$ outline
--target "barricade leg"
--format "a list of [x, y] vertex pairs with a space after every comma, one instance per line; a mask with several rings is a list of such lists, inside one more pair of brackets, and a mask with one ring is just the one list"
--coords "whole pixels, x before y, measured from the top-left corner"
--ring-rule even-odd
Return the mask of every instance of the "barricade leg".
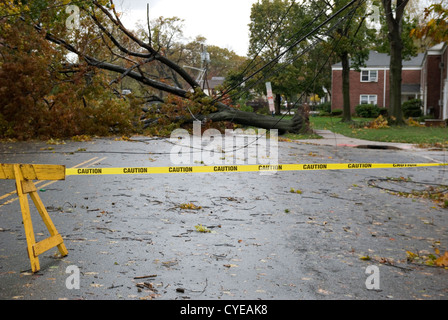
[[[36, 272], [40, 270], [40, 266], [38, 256], [50, 249], [57, 246], [61, 255], [62, 256], [66, 256], [68, 252], [63, 242], [62, 236], [57, 231], [50, 217], [37, 192], [37, 189], [32, 181], [24, 179], [23, 175], [21, 171], [20, 165], [14, 165], [14, 172], [16, 183], [17, 194], [19, 198], [23, 221], [27, 244], [27, 250], [31, 265], [32, 272]], [[48, 230], [50, 234], [50, 237], [41, 241], [36, 243], [27, 195], [29, 194]]]

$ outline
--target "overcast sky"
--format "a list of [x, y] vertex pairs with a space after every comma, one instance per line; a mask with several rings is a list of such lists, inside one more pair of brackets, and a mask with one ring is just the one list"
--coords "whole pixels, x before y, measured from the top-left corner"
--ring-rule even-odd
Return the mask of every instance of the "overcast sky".
[[146, 23], [146, 4], [150, 3], [150, 19], [152, 20], [161, 16], [168, 17], [172, 17], [176, 16], [185, 20], [184, 36], [192, 40], [199, 35], [205, 36], [208, 45], [215, 45], [235, 51], [239, 55], [245, 56], [248, 50], [250, 13], [252, 5], [259, 0], [116, 0], [115, 4], [126, 14], [122, 19], [126, 27], [130, 28], [134, 28], [136, 22], [140, 20]]

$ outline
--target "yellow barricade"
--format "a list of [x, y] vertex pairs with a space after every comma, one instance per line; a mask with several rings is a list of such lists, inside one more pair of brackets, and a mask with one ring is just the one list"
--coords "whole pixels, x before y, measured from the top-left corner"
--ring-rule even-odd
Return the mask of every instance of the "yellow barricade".
[[[40, 270], [40, 266], [38, 256], [50, 249], [57, 246], [61, 255], [65, 256], [69, 254], [63, 242], [62, 236], [58, 232], [53, 223], [37, 192], [37, 189], [32, 180], [65, 180], [65, 166], [55, 165], [39, 165], [17, 164], [0, 164], [0, 179], [10, 179], [16, 181], [16, 189], [19, 200], [26, 237], [28, 255], [30, 260], [32, 272], [36, 272]], [[36, 243], [31, 217], [28, 199], [27, 194], [29, 194], [37, 209], [50, 234], [50, 237]]]

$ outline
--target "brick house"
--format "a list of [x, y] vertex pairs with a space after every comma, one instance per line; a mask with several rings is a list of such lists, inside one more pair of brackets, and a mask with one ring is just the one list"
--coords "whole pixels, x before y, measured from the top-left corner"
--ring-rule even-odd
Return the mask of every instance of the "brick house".
[[[369, 55], [369, 59], [365, 62], [365, 66], [358, 71], [351, 69], [350, 76], [350, 93], [352, 114], [355, 114], [355, 107], [360, 104], [375, 104], [381, 107], [388, 107], [390, 98], [389, 93], [390, 56], [387, 54], [379, 53], [375, 51], [371, 51]], [[409, 100], [422, 97], [421, 83], [422, 73], [422, 64], [425, 54], [420, 54], [408, 61], [403, 61], [402, 86], [402, 102]], [[332, 109], [343, 109], [342, 78], [342, 64], [339, 63], [332, 66], [332, 93], [331, 97], [332, 103]]]
[[447, 45], [443, 42], [428, 49], [425, 53], [422, 65], [422, 75], [421, 79], [422, 97], [425, 115], [432, 115], [433, 119], [448, 120], [448, 54]]

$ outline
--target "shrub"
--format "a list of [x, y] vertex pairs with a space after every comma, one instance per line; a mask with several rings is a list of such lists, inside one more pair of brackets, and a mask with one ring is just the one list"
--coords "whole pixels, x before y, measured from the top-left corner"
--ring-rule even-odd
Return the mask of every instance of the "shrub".
[[341, 116], [343, 114], [343, 110], [341, 109], [335, 109], [331, 111], [331, 115], [336, 116]]
[[417, 117], [417, 118], [422, 116], [422, 101], [419, 99], [415, 99], [404, 102], [402, 106], [403, 116], [406, 118], [413, 117]]
[[254, 112], [254, 108], [251, 106], [245, 105], [247, 104], [243, 104], [241, 105], [240, 106], [240, 110], [246, 112]]
[[386, 108], [379, 108], [379, 115], [381, 115], [383, 117], [387, 118], [388, 116], [388, 109]]
[[317, 106], [317, 110], [324, 112], [330, 113], [331, 111], [331, 102], [327, 102], [323, 103]]
[[380, 109], [377, 105], [367, 104], [361, 104], [355, 107], [356, 114], [360, 117], [365, 118], [377, 118], [380, 114]]
[[269, 106], [264, 106], [266, 107], [263, 107], [259, 109], [258, 109], [256, 113], [264, 115], [271, 115], [271, 112]]

